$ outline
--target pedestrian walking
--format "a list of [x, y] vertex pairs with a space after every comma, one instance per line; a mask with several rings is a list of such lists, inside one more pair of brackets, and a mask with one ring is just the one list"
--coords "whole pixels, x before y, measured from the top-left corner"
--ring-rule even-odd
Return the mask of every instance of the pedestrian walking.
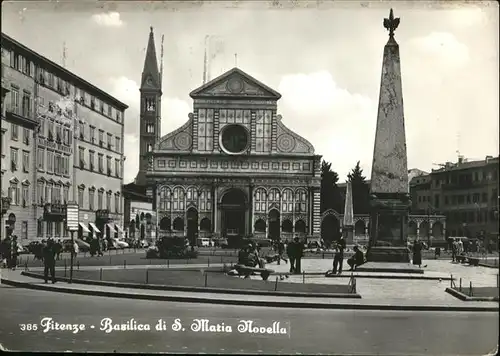
[[53, 240], [49, 239], [46, 244], [43, 248], [44, 273], [44, 277], [45, 283], [48, 283], [48, 275], [50, 271], [51, 279], [53, 284], [56, 283], [55, 272], [55, 258], [56, 252]]
[[293, 252], [294, 250], [295, 264], [294, 273], [299, 275], [302, 271], [301, 270], [301, 258], [303, 257], [304, 251], [304, 242], [300, 241], [299, 237], [295, 237], [294, 241], [291, 243], [294, 245]]
[[458, 244], [456, 238], [454, 238], [452, 244], [452, 262], [455, 262], [457, 258], [458, 254]]
[[286, 259], [283, 257], [285, 249], [284, 243], [283, 243], [281, 239], [277, 241], [277, 248], [278, 258], [277, 263], [279, 266], [282, 259], [285, 263], [287, 263], [287, 259]]

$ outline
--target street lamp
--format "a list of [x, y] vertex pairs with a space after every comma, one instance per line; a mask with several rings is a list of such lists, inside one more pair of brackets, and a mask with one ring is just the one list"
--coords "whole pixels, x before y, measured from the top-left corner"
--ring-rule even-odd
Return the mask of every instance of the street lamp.
[[[66, 205], [66, 220], [67, 228], [71, 234], [72, 248], [75, 242], [74, 239], [74, 232], [78, 231], [79, 225], [79, 205], [75, 202], [68, 202]], [[70, 279], [69, 283], [72, 283], [74, 255], [74, 251], [72, 251], [71, 256], [70, 275]]]

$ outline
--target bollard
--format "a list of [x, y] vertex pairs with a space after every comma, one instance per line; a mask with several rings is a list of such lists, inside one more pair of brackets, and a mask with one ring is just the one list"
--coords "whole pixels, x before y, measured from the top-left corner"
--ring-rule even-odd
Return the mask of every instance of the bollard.
[[208, 267], [210, 267], [210, 260], [209, 256], [207, 261]]
[[124, 260], [124, 269], [126, 269], [126, 260]]
[[80, 264], [78, 260], [77, 263], [77, 268], [79, 271]]
[[167, 268], [169, 268], [169, 259], [167, 259]]
[[100, 281], [102, 281], [103, 270], [104, 269], [100, 268]]
[[325, 257], [324, 251], [322, 254], [322, 259], [326, 258]]
[[29, 263], [25, 262], [25, 271], [28, 271], [28, 264]]
[[208, 275], [205, 271], [205, 280], [204, 278], [205, 287], [207, 287], [207, 279]]
[[149, 269], [147, 269], [146, 272], [146, 284], [148, 284], [149, 280]]
[[472, 298], [473, 294], [472, 287], [472, 283], [470, 280], [469, 292], [469, 296], [471, 296]]
[[453, 276], [454, 275], [450, 274], [450, 288], [453, 288]]
[[275, 285], [275, 289], [273, 290], [277, 291], [278, 283], [278, 277], [276, 277]]
[[460, 278], [459, 283], [459, 290], [461, 293], [462, 289], [462, 278]]

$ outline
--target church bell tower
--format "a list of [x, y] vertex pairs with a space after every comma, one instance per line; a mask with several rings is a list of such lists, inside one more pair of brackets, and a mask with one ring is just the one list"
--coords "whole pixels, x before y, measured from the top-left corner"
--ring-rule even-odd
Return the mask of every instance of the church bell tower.
[[161, 73], [158, 67], [153, 29], [151, 26], [149, 37], [141, 80], [140, 91], [140, 126], [139, 171], [136, 180], [136, 184], [141, 185], [145, 185], [145, 174], [148, 168], [148, 155], [153, 149], [155, 144], [159, 142], [161, 133], [161, 110], [162, 82]]

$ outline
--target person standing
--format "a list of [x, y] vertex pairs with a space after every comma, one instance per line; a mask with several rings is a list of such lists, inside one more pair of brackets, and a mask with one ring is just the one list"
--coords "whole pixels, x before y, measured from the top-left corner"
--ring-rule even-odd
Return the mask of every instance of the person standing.
[[413, 246], [413, 263], [414, 265], [418, 265], [420, 269], [422, 262], [422, 248], [423, 246], [421, 241], [417, 238], [414, 243]]
[[15, 234], [12, 238], [12, 240], [10, 250], [10, 267], [14, 271], [17, 266], [17, 258], [19, 253], [18, 248], [17, 237]]
[[452, 246], [452, 262], [455, 262], [458, 254], [458, 244], [456, 239], [453, 239]]
[[301, 259], [303, 256], [304, 248], [304, 244], [297, 236], [294, 240], [295, 248], [294, 247], [295, 253], [295, 271], [294, 269], [295, 274], [299, 274], [302, 272], [301, 269]]
[[283, 257], [285, 248], [284, 244], [281, 239], [279, 241], [278, 239], [277, 245], [278, 259], [277, 263], [279, 266], [282, 259], [286, 264], [287, 262], [287, 260]]
[[339, 241], [336, 243], [335, 250], [336, 250], [333, 263], [333, 274], [336, 274], [338, 269], [338, 274], [342, 273], [343, 266], [344, 252], [346, 245], [345, 240], [343, 236], [341, 236]]
[[55, 271], [55, 258], [56, 252], [54, 244], [52, 239], [49, 239], [46, 244], [43, 248], [44, 273], [44, 277], [45, 283], [48, 283], [48, 276], [50, 270], [50, 272], [53, 285], [55, 282], [56, 284]]
[[288, 243], [286, 250], [290, 264], [290, 273], [294, 273], [295, 271], [296, 251], [296, 246], [293, 240], [292, 242]]

